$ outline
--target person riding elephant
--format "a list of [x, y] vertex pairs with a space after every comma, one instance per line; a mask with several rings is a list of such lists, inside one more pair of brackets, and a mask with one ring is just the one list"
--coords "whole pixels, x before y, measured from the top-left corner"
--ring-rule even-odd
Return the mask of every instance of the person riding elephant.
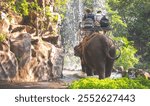
[[94, 24], [95, 20], [94, 15], [90, 9], [86, 9], [85, 12], [85, 14], [82, 20], [82, 21], [84, 24], [84, 29], [88, 30], [92, 30], [90, 29], [94, 28]]
[[119, 58], [121, 54], [121, 51], [120, 53], [117, 57], [116, 54], [116, 49], [117, 49], [112, 40], [107, 36], [103, 34], [97, 33], [93, 33], [92, 35], [87, 38], [86, 39], [86, 40], [82, 42], [78, 45], [74, 47], [74, 51], [75, 55], [76, 56], [80, 57], [81, 60], [82, 70], [87, 73], [88, 76], [91, 76], [93, 72], [91, 71], [97, 71], [95, 72], [99, 75], [99, 79], [102, 79], [110, 76], [111, 74], [112, 68], [115, 60]]
[[101, 18], [100, 23], [101, 27], [108, 27], [110, 24], [109, 20], [105, 15]]
[[95, 17], [95, 24], [96, 26], [100, 26], [100, 21], [103, 15], [100, 9], [98, 12], [97, 10], [97, 14], [96, 12], [94, 19]]
[[94, 22], [95, 20], [94, 15], [91, 10], [87, 8], [85, 11], [85, 14], [82, 20], [84, 21], [88, 18], [91, 18]]

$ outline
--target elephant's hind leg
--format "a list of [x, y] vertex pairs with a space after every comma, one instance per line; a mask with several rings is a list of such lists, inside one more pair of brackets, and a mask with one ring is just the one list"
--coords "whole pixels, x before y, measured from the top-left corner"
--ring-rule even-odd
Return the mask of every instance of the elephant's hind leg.
[[[110, 77], [113, 66], [114, 62], [115, 61], [107, 57], [106, 59], [106, 63], [105, 67], [106, 69], [105, 73], [105, 77]], [[111, 57], [115, 57], [116, 53], [116, 51], [115, 47], [111, 47], [109, 53]]]
[[99, 76], [99, 79], [104, 79], [105, 77], [105, 65], [106, 64], [102, 63], [98, 65], [97, 64], [96, 70]]
[[106, 69], [105, 72], [105, 77], [110, 77], [112, 71], [114, 60], [107, 59], [106, 65], [105, 68]]

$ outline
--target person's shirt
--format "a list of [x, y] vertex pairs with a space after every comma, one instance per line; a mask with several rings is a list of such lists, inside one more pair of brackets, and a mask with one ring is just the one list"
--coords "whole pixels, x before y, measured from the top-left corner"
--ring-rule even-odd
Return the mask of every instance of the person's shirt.
[[102, 20], [103, 15], [101, 13], [97, 13], [94, 18], [96, 19], [94, 20], [100, 22], [101, 18]]
[[83, 18], [83, 21], [88, 18], [91, 18], [94, 22], [95, 20], [94, 16], [95, 18], [94, 14], [90, 13], [89, 14], [85, 14]]

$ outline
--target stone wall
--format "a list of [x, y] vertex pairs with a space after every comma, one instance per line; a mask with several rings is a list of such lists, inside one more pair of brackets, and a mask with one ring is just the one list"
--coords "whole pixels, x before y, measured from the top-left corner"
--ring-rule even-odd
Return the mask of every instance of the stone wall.
[[[62, 47], [59, 39], [60, 39], [58, 23], [52, 24], [51, 20], [46, 22], [50, 25], [48, 29], [43, 31], [37, 35], [36, 31], [37, 29], [35, 29], [39, 27], [34, 27], [34, 25], [21, 25], [22, 17], [15, 14], [12, 10], [6, 11], [1, 9], [0, 12], [0, 39], [1, 39], [1, 36], [5, 36], [5, 39], [1, 40], [0, 40], [0, 75], [0, 80], [13, 81], [25, 81], [29, 82], [34, 81], [48, 81], [54, 78], [57, 78], [62, 77], [63, 57], [63, 49]], [[50, 6], [51, 5], [53, 0], [46, 0], [45, 4]], [[39, 0], [39, 5], [43, 4], [42, 0]], [[57, 33], [52, 33], [55, 29]], [[45, 19], [40, 22], [44, 23]], [[32, 0], [28, 0], [29, 2], [34, 1]], [[57, 13], [52, 13], [55, 14], [60, 15]], [[41, 32], [41, 28], [37, 30], [40, 30]], [[4, 15], [5, 17], [2, 16]]]

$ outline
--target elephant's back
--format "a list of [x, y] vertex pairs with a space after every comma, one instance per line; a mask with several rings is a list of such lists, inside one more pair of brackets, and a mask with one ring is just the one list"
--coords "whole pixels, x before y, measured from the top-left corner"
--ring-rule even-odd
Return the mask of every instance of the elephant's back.
[[100, 55], [105, 57], [106, 55], [106, 50], [109, 48], [113, 47], [114, 45], [111, 39], [106, 35], [101, 34], [97, 33], [99, 34], [96, 33], [86, 44], [84, 47], [84, 54], [87, 54], [89, 58], [90, 57], [100, 56]]
[[102, 60], [106, 61], [105, 60], [106, 58], [105, 52], [102, 41], [101, 37], [96, 35], [97, 36], [95, 36], [91, 39], [89, 41], [85, 46], [84, 48], [84, 52], [83, 55], [84, 59], [89, 66], [94, 67], [96, 66], [94, 65], [98, 63]]
[[102, 35], [94, 35], [94, 37], [90, 39], [87, 43], [84, 48], [85, 49], [85, 53], [88, 54], [89, 54], [90, 58], [91, 57], [102, 55], [104, 54], [104, 49], [105, 49], [104, 45], [105, 41], [104, 42], [105, 37]]
[[86, 47], [87, 48], [91, 49], [96, 50], [99, 48], [100, 49], [104, 48], [104, 45], [107, 44], [107, 45], [111, 44], [111, 42], [109, 38], [108, 39], [107, 35], [105, 35], [98, 33], [94, 33], [96, 34], [92, 35], [93, 37], [87, 42]]

